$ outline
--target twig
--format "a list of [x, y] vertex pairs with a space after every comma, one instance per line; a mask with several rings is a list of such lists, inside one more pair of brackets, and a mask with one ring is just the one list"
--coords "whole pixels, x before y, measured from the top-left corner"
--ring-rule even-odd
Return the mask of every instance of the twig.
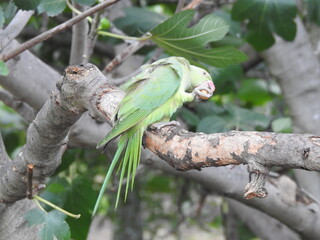
[[19, 35], [22, 30], [27, 23], [31, 16], [33, 15], [34, 11], [25, 11], [19, 10], [15, 16], [4, 30], [0, 30], [0, 51], [8, 45], [15, 37]]
[[175, 13], [177, 13], [181, 11], [182, 10], [185, 3], [185, 0], [179, 0], [176, 8]]
[[95, 42], [96, 44], [97, 34], [97, 29], [99, 25], [101, 13], [99, 12], [95, 14], [92, 20], [89, 34], [87, 36], [87, 45], [85, 50], [85, 54], [87, 57], [88, 60], [91, 56], [94, 50]]
[[107, 0], [91, 8], [79, 15], [74, 17], [67, 21], [31, 39], [10, 52], [8, 54], [0, 56], [0, 60], [4, 61], [5, 62], [14, 57], [18, 55], [22, 52], [32, 47], [37, 44], [50, 38], [56, 34], [66, 29], [71, 27], [75, 24], [87, 17], [97, 12], [118, 2], [122, 0], [111, 0], [109, 1]]
[[199, 5], [201, 4], [203, 0], [194, 0], [190, 2], [187, 6], [182, 9], [183, 10], [194, 9]]
[[104, 74], [107, 73], [111, 72], [114, 68], [118, 66], [126, 59], [138, 50], [144, 46], [149, 42], [147, 41], [136, 41], [131, 44], [126, 48], [119, 54], [110, 62], [108, 64], [104, 69], [103, 72]]
[[34, 165], [32, 164], [28, 164], [27, 167], [27, 192], [26, 194], [28, 199], [32, 199], [33, 197], [33, 171]]

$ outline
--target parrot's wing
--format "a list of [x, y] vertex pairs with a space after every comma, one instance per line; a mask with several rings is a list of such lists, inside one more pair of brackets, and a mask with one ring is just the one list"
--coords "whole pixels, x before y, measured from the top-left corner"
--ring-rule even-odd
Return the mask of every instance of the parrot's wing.
[[98, 143], [98, 148], [104, 145], [121, 134], [146, 118], [152, 111], [160, 106], [173, 96], [180, 86], [184, 69], [180, 62], [166, 62], [161, 64], [155, 65], [150, 73], [149, 78], [143, 78], [138, 80], [130, 86], [128, 88], [128, 92], [119, 105], [119, 109], [117, 115], [118, 120], [114, 127], [107, 135], [107, 136]]
[[141, 111], [136, 111], [123, 120], [119, 120], [108, 134], [98, 143], [97, 148], [99, 148], [107, 144], [121, 134], [129, 129], [136, 124], [149, 115], [151, 111], [145, 110], [139, 110]]

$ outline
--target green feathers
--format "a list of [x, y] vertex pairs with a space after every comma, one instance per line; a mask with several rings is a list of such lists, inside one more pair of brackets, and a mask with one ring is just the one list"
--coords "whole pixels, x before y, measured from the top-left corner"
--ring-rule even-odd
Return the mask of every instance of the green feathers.
[[[162, 59], [154, 63], [144, 67], [144, 71], [134, 77], [122, 87], [127, 93], [119, 105], [116, 117], [116, 122], [112, 130], [98, 143], [97, 148], [104, 146], [114, 139], [119, 136], [118, 148], [115, 154], [101, 189], [95, 206], [93, 211], [93, 215], [96, 213], [102, 196], [105, 190], [116, 165], [118, 164], [119, 184], [115, 206], [117, 207], [122, 189], [123, 182], [126, 178], [125, 195], [126, 199], [129, 188], [133, 189], [135, 173], [140, 161], [142, 137], [144, 132], [148, 126], [156, 122], [164, 121], [168, 121], [173, 113], [185, 102], [194, 100], [195, 94], [186, 91], [195, 88], [194, 83], [198, 84], [212, 79], [205, 70], [201, 69], [202, 72], [195, 74], [194, 66], [191, 66], [188, 61], [183, 58], [177, 57], [169, 57], [171, 58]], [[196, 80], [191, 78], [195, 76]]]

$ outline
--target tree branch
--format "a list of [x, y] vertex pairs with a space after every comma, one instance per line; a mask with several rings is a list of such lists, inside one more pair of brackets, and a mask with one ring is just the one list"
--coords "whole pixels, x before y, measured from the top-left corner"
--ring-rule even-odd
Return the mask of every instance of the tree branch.
[[3, 30], [0, 30], [0, 51], [6, 47], [10, 42], [18, 36], [25, 26], [34, 12], [35, 11], [27, 11], [19, 10], [15, 16], [10, 22], [8, 26]]
[[277, 240], [281, 239], [300, 240], [300, 238], [297, 233], [296, 233], [279, 221], [271, 217], [260, 211], [250, 207], [246, 206], [246, 205], [232, 199], [228, 198], [227, 200], [230, 210], [234, 212], [241, 221], [245, 223], [253, 233], [255, 233], [260, 239]]
[[13, 109], [17, 112], [23, 117], [25, 121], [29, 123], [34, 119], [36, 115], [34, 110], [26, 103], [19, 100], [15, 98], [12, 94], [5, 90], [0, 88], [0, 100], [4, 102], [5, 104]]
[[4, 164], [10, 160], [10, 159], [6, 151], [3, 140], [1, 133], [1, 130], [0, 133], [0, 167]]
[[320, 171], [320, 166], [318, 160], [320, 156], [320, 137], [311, 135], [289, 134], [262, 132], [241, 132], [233, 131], [226, 133], [205, 134], [201, 133], [191, 133], [184, 130], [177, 130], [176, 127], [169, 126], [159, 130], [155, 129], [150, 129], [145, 134], [145, 146], [176, 169], [183, 171], [194, 169], [200, 170], [205, 167], [232, 165], [247, 164], [250, 176], [249, 183], [246, 187], [245, 198], [249, 199], [255, 197], [267, 197], [267, 192], [264, 187], [267, 176], [272, 166], [280, 166], [284, 168], [297, 168], [315, 171]]
[[108, 73], [118, 66], [130, 56], [137, 51], [149, 43], [151, 42], [149, 41], [134, 41], [131, 43], [123, 50], [111, 61], [110, 61], [104, 69], [103, 71], [104, 73]]
[[22, 52], [32, 47], [37, 44], [50, 38], [56, 34], [66, 29], [71, 27], [88, 16], [93, 14], [96, 12], [101, 10], [114, 4], [121, 0], [107, 0], [89, 9], [81, 14], [76, 16], [65, 22], [45, 32], [24, 43], [15, 49], [5, 55], [0, 55], [0, 60], [4, 61], [5, 62], [14, 57], [18, 55]]
[[[86, 56], [87, 40], [87, 36], [89, 29], [87, 19], [84, 19], [72, 26], [72, 40], [70, 56], [69, 64], [71, 65], [75, 64], [79, 64], [83, 63], [88, 62], [88, 56]], [[78, 4], [73, 1], [75, 8], [81, 10], [81, 11], [85, 9], [85, 7]], [[73, 12], [73, 16], [76, 16], [76, 13]]]

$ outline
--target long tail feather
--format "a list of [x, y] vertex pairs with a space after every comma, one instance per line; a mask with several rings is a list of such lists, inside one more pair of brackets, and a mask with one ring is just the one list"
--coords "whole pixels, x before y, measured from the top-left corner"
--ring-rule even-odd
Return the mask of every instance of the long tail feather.
[[[130, 183], [130, 176], [132, 180], [132, 182], [135, 177], [136, 169], [139, 162], [140, 155], [141, 149], [141, 143], [142, 139], [143, 131], [142, 129], [136, 130], [136, 128], [134, 133], [128, 133], [128, 140], [126, 150], [126, 152], [122, 161], [121, 170], [117, 195], [116, 201], [115, 208], [117, 208], [119, 201], [123, 182], [125, 174], [126, 174], [126, 186], [125, 190], [124, 201], [126, 201]], [[131, 188], [132, 190], [132, 185]]]
[[[144, 130], [142, 129], [135, 129], [131, 131], [130, 130], [122, 135], [120, 137], [117, 151], [108, 170], [107, 174], [102, 186], [92, 214], [93, 215], [95, 214], [98, 208], [99, 204], [107, 186], [110, 179], [111, 175], [114, 170], [117, 163], [119, 163], [117, 173], [120, 173], [118, 190], [116, 199], [115, 208], [117, 208], [119, 202], [123, 181], [126, 173], [126, 184], [124, 200], [125, 202], [126, 200], [129, 189], [130, 183], [130, 177], [131, 179], [131, 191], [132, 191], [137, 167], [140, 161], [141, 149], [142, 138]], [[120, 163], [118, 162], [120, 158]]]
[[135, 178], [136, 170], [138, 166], [140, 161], [141, 149], [142, 139], [144, 131], [145, 130], [141, 129], [139, 130], [141, 131], [137, 132], [137, 136], [136, 147], [137, 151], [135, 152], [134, 157], [132, 163], [133, 163], [132, 170], [131, 190], [132, 192]]
[[122, 138], [120, 138], [118, 146], [118, 149], [115, 155], [109, 168], [105, 178], [102, 186], [100, 190], [99, 195], [95, 204], [94, 209], [92, 215], [93, 216], [95, 215], [97, 211], [102, 197], [108, 184], [112, 173], [116, 165], [126, 145], [126, 140]]

